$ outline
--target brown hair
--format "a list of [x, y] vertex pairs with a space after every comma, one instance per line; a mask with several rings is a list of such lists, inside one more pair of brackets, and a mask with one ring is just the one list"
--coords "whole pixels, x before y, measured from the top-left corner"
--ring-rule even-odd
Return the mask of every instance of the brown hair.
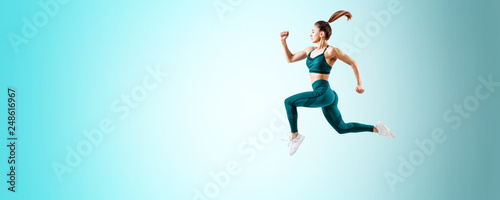
[[324, 31], [326, 35], [325, 39], [328, 40], [330, 37], [332, 33], [332, 30], [330, 25], [328, 24], [330, 23], [342, 17], [342, 16], [346, 16], [348, 22], [352, 17], [352, 16], [350, 12], [342, 10], [339, 10], [332, 15], [328, 21], [328, 22], [321, 20], [322, 21], [317, 21], [314, 25], [318, 26], [319, 27], [319, 31]]

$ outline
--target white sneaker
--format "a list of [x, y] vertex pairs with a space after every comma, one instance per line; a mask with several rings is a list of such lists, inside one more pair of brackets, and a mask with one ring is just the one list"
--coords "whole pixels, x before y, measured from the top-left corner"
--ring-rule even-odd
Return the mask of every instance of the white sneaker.
[[282, 139], [284, 141], [289, 141], [288, 146], [290, 146], [290, 151], [289, 153], [291, 157], [297, 150], [301, 144], [302, 142], [305, 138], [305, 136], [304, 136], [299, 133], [296, 138], [292, 140], [292, 134], [291, 132], [287, 134], [288, 138], [288, 140]]
[[392, 132], [382, 121], [378, 121], [374, 126], [378, 131], [380, 136], [384, 136], [388, 137], [392, 139], [395, 138], [395, 137]]

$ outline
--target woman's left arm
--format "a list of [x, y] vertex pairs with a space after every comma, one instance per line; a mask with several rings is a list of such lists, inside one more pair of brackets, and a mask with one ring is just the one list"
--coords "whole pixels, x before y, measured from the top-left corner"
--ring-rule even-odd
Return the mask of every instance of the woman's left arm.
[[333, 47], [333, 51], [332, 52], [333, 56], [339, 59], [347, 64], [351, 66], [355, 74], [356, 80], [357, 78], [357, 83], [356, 92], [360, 93], [360, 94], [364, 92], [364, 91], [361, 80], [360, 75], [359, 69], [356, 61], [352, 59], [352, 58], [341, 51], [340, 49]]

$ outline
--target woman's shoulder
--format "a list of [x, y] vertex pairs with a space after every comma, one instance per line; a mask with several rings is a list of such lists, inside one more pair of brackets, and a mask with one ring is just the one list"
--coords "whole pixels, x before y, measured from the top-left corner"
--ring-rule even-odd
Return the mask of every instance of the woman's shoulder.
[[325, 57], [329, 58], [333, 58], [338, 56], [340, 53], [341, 52], [339, 48], [329, 45], [325, 51]]
[[315, 48], [313, 46], [309, 46], [307, 47], [303, 50], [301, 51], [305, 52], [307, 55]]
[[338, 48], [331, 45], [328, 45], [326, 52], [327, 51], [334, 51], [338, 50]]

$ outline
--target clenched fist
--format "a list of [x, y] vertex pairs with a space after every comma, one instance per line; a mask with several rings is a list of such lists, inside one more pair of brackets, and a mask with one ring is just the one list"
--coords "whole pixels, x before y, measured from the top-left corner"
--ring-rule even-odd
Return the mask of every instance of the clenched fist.
[[356, 88], [356, 93], [357, 91], [360, 95], [361, 94], [365, 91], [364, 90], [362, 85], [358, 85]]
[[280, 35], [281, 41], [285, 41], [289, 35], [289, 31], [284, 31], [280, 33]]

